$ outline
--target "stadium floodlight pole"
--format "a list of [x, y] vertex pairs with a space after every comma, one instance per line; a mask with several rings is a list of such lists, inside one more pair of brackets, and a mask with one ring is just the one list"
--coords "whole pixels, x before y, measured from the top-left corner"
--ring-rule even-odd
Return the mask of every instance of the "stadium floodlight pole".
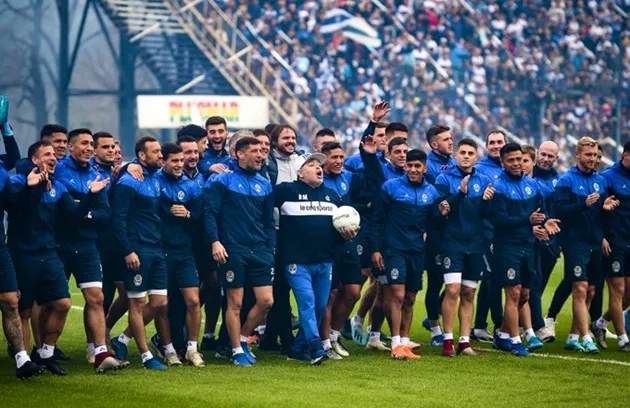
[[139, 40], [145, 36], [151, 33], [156, 31], [161, 25], [177, 15], [182, 13], [202, 2], [202, 0], [194, 0], [194, 1], [179, 9], [173, 13], [167, 16], [162, 19], [134, 36], [130, 39], [130, 43], [133, 43]]
[[174, 94], [180, 94], [184, 92], [199, 83], [205, 79], [207, 75], [213, 71], [213, 70], [224, 66], [236, 59], [240, 58], [244, 54], [248, 52], [253, 48], [249, 45], [223, 61], [215, 68], [207, 72], [196, 77], [187, 83], [176, 90]]

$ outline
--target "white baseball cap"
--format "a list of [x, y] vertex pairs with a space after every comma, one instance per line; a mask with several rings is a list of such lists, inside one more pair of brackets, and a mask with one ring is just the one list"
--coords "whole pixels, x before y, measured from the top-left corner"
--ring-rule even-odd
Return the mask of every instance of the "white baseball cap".
[[327, 157], [321, 153], [307, 153], [298, 157], [293, 163], [293, 168], [296, 173], [302, 168], [305, 163], [311, 160], [315, 160], [319, 161], [320, 165], [322, 165], [327, 161]]

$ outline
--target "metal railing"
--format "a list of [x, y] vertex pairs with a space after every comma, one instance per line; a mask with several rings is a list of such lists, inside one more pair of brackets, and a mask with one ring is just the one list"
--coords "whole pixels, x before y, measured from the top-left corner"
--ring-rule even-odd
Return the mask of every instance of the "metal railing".
[[191, 0], [162, 0], [170, 12], [172, 21], [176, 21], [197, 47], [235, 89], [241, 95], [262, 95], [268, 99], [271, 109], [272, 121], [280, 123], [289, 123], [300, 128], [301, 132], [311, 135], [322, 126], [312, 113], [310, 107], [298, 98], [291, 88], [281, 77], [279, 70], [273, 67], [260, 53], [255, 45], [250, 42], [229, 17], [214, 0], [208, 0], [190, 7]]

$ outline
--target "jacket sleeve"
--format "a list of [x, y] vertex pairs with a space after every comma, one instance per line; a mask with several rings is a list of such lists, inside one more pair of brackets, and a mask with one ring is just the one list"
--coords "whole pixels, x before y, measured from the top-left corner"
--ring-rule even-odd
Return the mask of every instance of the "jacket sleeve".
[[579, 215], [588, 208], [584, 199], [582, 202], [576, 202], [571, 191], [570, 186], [560, 185], [559, 182], [554, 193], [555, 201], [555, 206], [558, 216], [562, 219], [572, 218]]
[[369, 154], [362, 150], [361, 151], [361, 157], [364, 164], [364, 174], [366, 178], [369, 185], [377, 187], [376, 191], [378, 191], [384, 182], [386, 181], [382, 166], [379, 162], [377, 154]]
[[274, 192], [272, 192], [266, 196], [263, 204], [264, 206], [263, 211], [263, 227], [267, 235], [267, 248], [271, 251], [275, 250], [276, 242], [276, 235], [275, 224], [274, 211], [275, 203]]
[[370, 121], [367, 126], [362, 135], [361, 142], [364, 142], [368, 135], [369, 136], [373, 136], [376, 129], [377, 122]]
[[465, 196], [465, 194], [460, 190], [453, 194], [450, 191], [450, 187], [446, 178], [441, 174], [436, 178], [434, 186], [438, 192], [440, 197], [438, 204], [443, 200], [447, 201], [451, 207], [451, 210], [449, 214], [453, 214], [456, 210], [456, 208]]
[[85, 196], [84, 200], [77, 202], [71, 194], [64, 187], [62, 192], [58, 192], [62, 194], [61, 195], [60, 202], [62, 210], [68, 213], [73, 217], [82, 218], [87, 217], [89, 210], [94, 206], [95, 200], [95, 194], [89, 193]]
[[99, 224], [105, 224], [110, 221], [111, 217], [111, 209], [108, 202], [107, 192], [104, 190], [96, 194], [88, 194], [94, 197], [91, 199], [92, 204], [90, 207], [88, 214], [88, 218], [90, 218], [95, 222]]
[[506, 229], [516, 227], [521, 227], [530, 224], [529, 218], [530, 214], [509, 215], [507, 207], [508, 201], [507, 197], [500, 193], [495, 193], [493, 200], [492, 210], [490, 217], [495, 228], [499, 228]]
[[210, 174], [210, 167], [211, 165], [209, 160], [205, 158], [201, 158], [198, 163], [198, 168], [201, 173], [207, 178]]
[[364, 213], [367, 209], [367, 203], [363, 196], [364, 192], [364, 188], [366, 187], [364, 175], [362, 172], [357, 172], [352, 174], [350, 189], [350, 193], [346, 196], [350, 199], [350, 204], [360, 213]]
[[16, 162], [20, 159], [20, 153], [19, 148], [14, 137], [10, 136], [3, 135], [3, 140], [6, 152], [5, 154], [0, 155], [0, 160], [4, 161], [4, 168], [8, 171], [12, 170], [15, 166]]
[[374, 228], [372, 228], [372, 238], [373, 252], [380, 252], [383, 250], [385, 239], [385, 225], [387, 218], [387, 214], [391, 205], [391, 197], [385, 189], [381, 189], [379, 194], [375, 200], [373, 218], [374, 224]]
[[217, 219], [221, 213], [224, 191], [224, 186], [220, 183], [214, 180], [209, 186], [205, 186], [203, 192], [205, 206], [204, 217], [205, 231], [211, 244], [215, 242], [219, 241]]
[[204, 212], [203, 197], [202, 195], [196, 195], [187, 202], [186, 205], [187, 210], [190, 212], [190, 220], [196, 224], [203, 219]]
[[131, 205], [137, 193], [132, 187], [119, 184], [116, 187], [112, 211], [112, 221], [114, 230], [114, 234], [121, 246], [124, 257], [134, 252], [127, 235], [127, 220]]

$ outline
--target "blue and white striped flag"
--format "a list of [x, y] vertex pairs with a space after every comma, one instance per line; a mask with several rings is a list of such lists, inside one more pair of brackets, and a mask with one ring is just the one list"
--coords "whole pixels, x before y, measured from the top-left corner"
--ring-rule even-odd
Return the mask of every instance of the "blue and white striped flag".
[[344, 36], [367, 47], [376, 48], [380, 47], [382, 44], [377, 32], [364, 18], [354, 16], [345, 10], [336, 8], [329, 11], [325, 14], [323, 23], [320, 28], [321, 34], [330, 34], [341, 30]]
[[320, 28], [320, 32], [323, 34], [329, 34], [343, 29], [347, 26], [350, 21], [354, 16], [345, 10], [339, 8], [335, 8], [327, 12], [324, 17], [324, 20]]

